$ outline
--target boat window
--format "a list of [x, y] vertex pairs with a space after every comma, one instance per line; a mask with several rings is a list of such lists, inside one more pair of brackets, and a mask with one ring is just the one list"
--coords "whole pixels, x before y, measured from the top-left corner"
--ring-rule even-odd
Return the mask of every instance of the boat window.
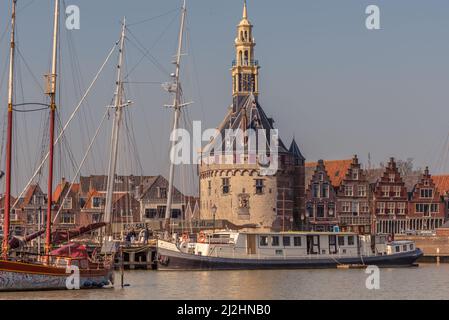
[[283, 250], [276, 250], [275, 253], [277, 255], [283, 255]]
[[412, 244], [410, 244], [410, 250], [414, 250], [414, 245]]
[[297, 236], [299, 237], [294, 237], [294, 246], [300, 247], [301, 245], [302, 247], [301, 238], [302, 237]]
[[329, 253], [332, 254], [336, 254], [337, 252], [337, 236], [335, 235], [330, 235], [329, 238]]
[[343, 236], [338, 236], [338, 245], [340, 246], [344, 246], [345, 244], [345, 237]]
[[260, 236], [260, 246], [268, 246], [268, 237], [266, 236]]
[[354, 236], [348, 236], [348, 245], [354, 245]]
[[274, 246], [279, 246], [279, 237], [277, 236], [272, 236], [272, 240], [271, 245]]
[[407, 245], [403, 245], [403, 250], [404, 252], [407, 251]]
[[400, 252], [400, 246], [395, 246], [395, 252], [398, 253]]
[[290, 237], [283, 237], [283, 246], [287, 246], [286, 247], [291, 245], [291, 242]]

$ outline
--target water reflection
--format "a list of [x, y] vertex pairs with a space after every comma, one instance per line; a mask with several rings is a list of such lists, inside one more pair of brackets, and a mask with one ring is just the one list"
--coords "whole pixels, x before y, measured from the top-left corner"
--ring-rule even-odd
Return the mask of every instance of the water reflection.
[[[151, 300], [177, 299], [181, 300], [194, 299], [214, 300], [245, 299], [278, 299], [282, 300], [291, 299], [449, 299], [449, 265], [445, 264], [438, 265], [424, 264], [417, 268], [389, 269], [380, 269], [380, 290], [368, 290], [364, 284], [368, 276], [363, 269], [339, 270], [335, 269], [327, 270], [231, 271], [197, 272], [168, 272], [138, 271], [125, 273], [125, 282], [131, 285], [121, 290], [119, 282], [113, 289], [48, 292], [0, 293], [0, 299], [107, 299], [128, 300], [132, 299]], [[116, 280], [121, 279], [117, 273]]]

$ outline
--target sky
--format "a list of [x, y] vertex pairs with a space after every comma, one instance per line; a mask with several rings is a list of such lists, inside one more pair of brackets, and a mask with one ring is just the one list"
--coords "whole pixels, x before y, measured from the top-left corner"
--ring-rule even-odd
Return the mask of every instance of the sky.
[[[401, 159], [414, 158], [415, 168], [429, 166], [433, 173], [449, 172], [448, 116], [449, 110], [449, 2], [442, 0], [398, 0], [394, 1], [366, 0], [248, 0], [248, 16], [253, 25], [256, 42], [256, 57], [261, 65], [260, 102], [267, 114], [273, 118], [282, 138], [287, 145], [294, 136], [308, 162], [323, 159], [349, 159], [356, 153], [366, 165], [369, 153], [373, 165], [388, 161], [391, 156]], [[125, 50], [127, 79], [126, 96], [135, 103], [127, 110], [128, 132], [123, 144], [119, 172], [152, 175], [161, 173], [167, 176], [169, 139], [172, 112], [162, 106], [171, 102], [170, 96], [162, 90], [160, 84], [169, 80], [169, 73], [174, 71], [171, 61], [176, 50], [181, 0], [64, 0], [64, 6], [76, 5], [80, 8], [81, 30], [61, 30], [60, 109], [62, 124], [67, 119], [120, 34], [120, 21], [126, 16], [129, 31]], [[235, 54], [233, 45], [237, 26], [242, 14], [243, 0], [188, 0], [187, 34], [181, 73], [185, 99], [194, 102], [186, 112], [186, 121], [201, 120], [204, 129], [217, 127], [232, 101], [230, 67]], [[16, 102], [43, 102], [43, 74], [48, 73], [50, 64], [53, 0], [18, 0], [18, 44]], [[65, 143], [56, 162], [57, 178], [71, 178], [113, 96], [117, 57], [114, 53], [82, 109], [79, 117], [68, 130]], [[16, 173], [13, 183], [18, 191], [32, 173], [45, 149], [46, 111], [18, 114], [15, 120], [15, 157]], [[82, 170], [82, 174], [106, 173], [111, 120], [110, 116], [96, 139], [92, 153]], [[0, 103], [6, 107], [6, 74], [8, 58], [8, 31], [10, 0], [0, 0]], [[374, 4], [380, 8], [381, 30], [367, 30], [365, 8]], [[195, 167], [177, 176], [178, 186], [195, 186]], [[4, 122], [2, 118], [1, 139], [4, 146]]]

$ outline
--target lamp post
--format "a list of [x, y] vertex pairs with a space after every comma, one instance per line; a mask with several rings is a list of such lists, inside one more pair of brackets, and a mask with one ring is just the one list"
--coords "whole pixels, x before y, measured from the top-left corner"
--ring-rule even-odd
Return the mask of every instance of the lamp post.
[[215, 203], [211, 209], [213, 214], [213, 231], [215, 234], [215, 223], [216, 219], [217, 205], [216, 207]]

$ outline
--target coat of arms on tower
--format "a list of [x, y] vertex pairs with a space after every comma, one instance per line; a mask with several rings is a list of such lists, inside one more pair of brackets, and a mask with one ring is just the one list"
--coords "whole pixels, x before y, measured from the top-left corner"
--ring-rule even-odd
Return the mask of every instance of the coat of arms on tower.
[[249, 201], [250, 195], [246, 193], [242, 193], [238, 195], [239, 205], [238, 211], [239, 215], [249, 215], [249, 208], [250, 210]]

